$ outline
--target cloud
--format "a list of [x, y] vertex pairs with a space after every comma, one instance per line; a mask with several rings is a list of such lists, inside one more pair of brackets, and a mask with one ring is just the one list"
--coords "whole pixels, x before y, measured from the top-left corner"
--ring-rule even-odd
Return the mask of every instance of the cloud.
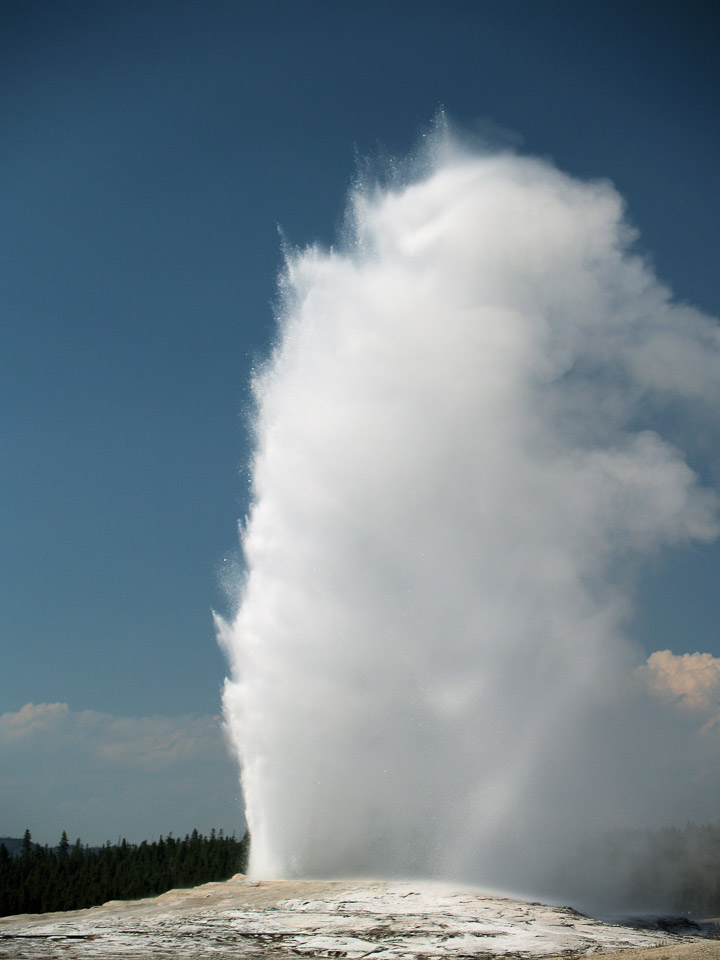
[[535, 885], [584, 830], [700, 817], [717, 808], [717, 777], [698, 778], [716, 763], [712, 744], [687, 743], [686, 728], [631, 679], [638, 655], [627, 637], [637, 568], [657, 552], [718, 536], [718, 493], [698, 471], [692, 445], [697, 433], [716, 425], [720, 399], [720, 339], [716, 320], [676, 303], [637, 249], [621, 197], [609, 182], [581, 182], [534, 158], [460, 151], [449, 141], [415, 181], [356, 191], [351, 202], [352, 238], [330, 252], [313, 247], [290, 255], [280, 289], [284, 298], [276, 350], [253, 384], [257, 405], [252, 510], [242, 538], [247, 571], [237, 589], [237, 617], [220, 628], [233, 673], [225, 691], [225, 713], [239, 750], [257, 874], [422, 873], [499, 885]]
[[0, 715], [0, 764], [4, 772], [0, 787], [1, 831], [20, 835], [29, 826], [35, 838], [54, 843], [63, 829], [90, 842], [99, 842], [122, 835], [133, 841], [172, 831], [179, 835], [195, 828], [208, 831], [212, 825], [230, 831], [244, 827], [236, 775], [224, 743], [220, 718], [187, 716], [119, 717], [93, 711], [73, 711], [64, 703], [27, 704], [18, 711]]
[[720, 659], [706, 653], [675, 655], [669, 650], [655, 651], [637, 672], [650, 691], [664, 701], [676, 704], [680, 709], [703, 715], [713, 725], [720, 722]]
[[70, 712], [67, 704], [61, 703], [35, 705], [29, 702], [19, 712], [0, 714], [0, 744], [7, 746], [18, 743], [22, 743], [29, 739], [42, 736], [48, 731], [56, 730], [64, 725], [70, 717]]

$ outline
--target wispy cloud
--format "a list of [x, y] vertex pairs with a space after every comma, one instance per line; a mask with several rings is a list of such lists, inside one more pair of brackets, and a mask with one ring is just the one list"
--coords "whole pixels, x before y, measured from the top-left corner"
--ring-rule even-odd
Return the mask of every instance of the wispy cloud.
[[94, 711], [74, 711], [65, 703], [27, 703], [21, 710], [0, 715], [0, 764], [4, 772], [0, 786], [0, 833], [14, 835], [29, 827], [37, 839], [54, 843], [62, 830], [93, 843], [122, 836], [138, 840], [150, 834], [183, 833], [196, 826], [203, 831], [213, 826], [241, 830], [243, 823], [236, 772], [225, 747], [219, 716], [187, 716], [118, 717]]

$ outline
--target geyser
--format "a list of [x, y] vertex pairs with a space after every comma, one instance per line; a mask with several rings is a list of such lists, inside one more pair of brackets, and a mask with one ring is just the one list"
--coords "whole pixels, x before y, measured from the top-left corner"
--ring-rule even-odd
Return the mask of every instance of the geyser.
[[689, 466], [675, 429], [682, 421], [685, 438], [718, 399], [719, 327], [699, 311], [675, 304], [634, 246], [621, 199], [608, 182], [579, 182], [536, 158], [464, 149], [445, 133], [436, 139], [422, 173], [402, 184], [358, 188], [352, 193], [346, 240], [337, 250], [311, 248], [290, 254], [282, 277], [278, 339], [271, 357], [254, 378], [256, 447], [252, 470], [252, 509], [241, 533], [245, 565], [234, 622], [218, 622], [231, 667], [224, 698], [226, 722], [239, 752], [255, 876], [426, 875], [541, 892], [551, 883], [575, 883], [561, 868], [587, 830], [689, 816], [716, 817], [717, 776], [696, 782], [716, 748], [643, 687], [639, 652], [628, 638], [633, 582], [640, 561], [669, 546], [717, 537], [718, 497]]

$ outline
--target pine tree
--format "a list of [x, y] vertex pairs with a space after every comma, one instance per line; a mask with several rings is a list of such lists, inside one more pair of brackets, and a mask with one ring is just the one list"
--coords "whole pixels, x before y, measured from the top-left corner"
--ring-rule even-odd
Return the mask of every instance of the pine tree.
[[66, 861], [68, 857], [69, 845], [68, 837], [65, 830], [63, 830], [58, 847], [58, 857], [61, 862]]
[[32, 848], [32, 836], [30, 830], [27, 828], [23, 836], [21, 854], [25, 858], [30, 855]]

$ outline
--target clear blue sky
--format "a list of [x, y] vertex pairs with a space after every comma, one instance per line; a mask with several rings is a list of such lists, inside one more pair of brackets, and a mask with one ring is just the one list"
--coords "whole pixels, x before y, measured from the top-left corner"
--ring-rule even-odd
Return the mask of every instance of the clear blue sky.
[[[193, 725], [219, 713], [224, 664], [216, 645], [210, 611], [225, 604], [219, 583], [225, 560], [237, 559], [237, 522], [247, 510], [247, 378], [272, 341], [275, 280], [282, 259], [279, 226], [291, 244], [333, 240], [358, 158], [406, 154], [440, 106], [467, 132], [494, 125], [575, 176], [609, 178], [623, 195], [657, 271], [679, 298], [719, 316], [720, 211], [718, 13], [709, 2], [578, 0], [250, 3], [236, 1], [5, 0], [0, 9], [0, 110], [2, 497], [0, 713], [18, 737], [29, 719], [63, 766], [92, 763], [72, 752], [91, 726], [101, 755], [108, 756], [106, 732], [121, 727], [125, 754], [132, 755], [135, 718], [182, 717], [187, 743], [203, 741]], [[720, 654], [720, 547], [710, 547], [668, 557], [642, 585], [635, 633], [646, 648]], [[155, 819], [102, 813], [102, 789], [88, 839], [188, 830], [206, 792], [211, 823], [230, 829], [238, 822], [234, 764], [217, 748], [215, 766], [205, 769], [180, 747], [164, 827], [158, 798]], [[29, 826], [50, 842], [66, 827], [35, 783], [49, 763], [28, 743], [16, 751], [0, 802], [0, 835]], [[67, 704], [68, 712], [44, 710], [16, 719], [25, 704]], [[129, 765], [124, 781], [151, 776], [153, 750], [145, 767]], [[63, 795], [68, 818], [78, 808], [69, 779]], [[171, 789], [157, 767], [155, 784]]]

